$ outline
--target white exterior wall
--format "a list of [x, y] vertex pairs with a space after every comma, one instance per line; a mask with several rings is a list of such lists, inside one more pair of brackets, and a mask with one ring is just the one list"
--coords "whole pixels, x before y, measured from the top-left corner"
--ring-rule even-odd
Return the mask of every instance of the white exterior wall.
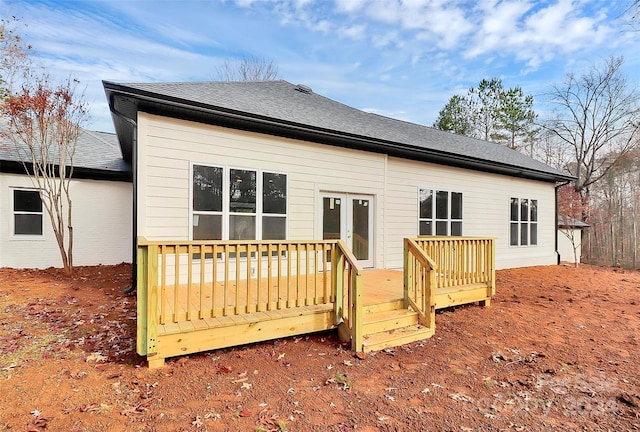
[[[117, 264], [123, 262], [131, 262], [132, 236], [132, 183], [125, 182], [73, 179], [70, 187], [73, 207], [72, 214], [74, 233], [73, 260], [75, 266]], [[0, 173], [0, 267], [35, 268], [62, 267], [62, 261], [48, 215], [43, 207], [43, 236], [39, 237], [13, 236], [12, 189], [34, 189], [30, 180], [26, 175]]]
[[[175, 239], [190, 239], [189, 201], [190, 191], [190, 163], [199, 163], [234, 168], [258, 169], [286, 173], [288, 177], [288, 220], [287, 239], [321, 239], [321, 208], [320, 193], [324, 191], [372, 195], [374, 199], [374, 266], [378, 268], [402, 268], [403, 238], [418, 236], [418, 190], [423, 187], [463, 193], [463, 235], [497, 237], [497, 268], [555, 264], [555, 192], [553, 183], [540, 182], [390, 157], [385, 155], [306, 142], [139, 113], [138, 118], [138, 234], [150, 240]], [[511, 196], [538, 200], [538, 247], [509, 247], [509, 220], [510, 200]]]
[[315, 211], [320, 204], [320, 191], [374, 195], [374, 214], [375, 262], [382, 262], [382, 219], [385, 155], [376, 154], [212, 126], [139, 113], [138, 120], [138, 234], [150, 240], [171, 239], [190, 239], [189, 207], [190, 163], [210, 164], [222, 167], [256, 169], [286, 173], [288, 177], [288, 219], [287, 240], [321, 239], [320, 214]]
[[576, 250], [577, 262], [580, 263], [581, 255], [581, 241], [582, 231], [579, 229], [570, 229], [564, 228], [558, 230], [557, 237], [558, 235], [558, 250], [561, 262], [575, 263], [573, 245], [567, 234], [572, 237], [576, 244], [577, 249]]
[[[507, 268], [555, 264], [557, 260], [555, 252], [555, 191], [553, 183], [547, 183], [476, 171], [396, 158], [389, 158], [387, 184], [388, 193], [386, 214], [387, 267], [402, 267], [402, 238], [418, 236], [418, 194], [420, 188], [441, 190], [463, 193], [463, 235], [496, 237], [496, 265], [498, 269]], [[538, 246], [514, 247], [509, 245], [510, 211], [510, 197], [538, 199]]]

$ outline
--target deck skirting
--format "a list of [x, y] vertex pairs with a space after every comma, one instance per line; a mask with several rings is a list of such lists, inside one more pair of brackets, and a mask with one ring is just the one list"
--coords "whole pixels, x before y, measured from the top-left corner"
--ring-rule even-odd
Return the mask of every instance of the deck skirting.
[[248, 314], [242, 321], [238, 320], [239, 316], [218, 318], [214, 320], [197, 320], [191, 322], [160, 326], [157, 338], [157, 348], [158, 354], [148, 356], [150, 368], [163, 366], [165, 358], [235, 346], [310, 333], [328, 330], [335, 328], [333, 307], [296, 308], [281, 314], [270, 313]]

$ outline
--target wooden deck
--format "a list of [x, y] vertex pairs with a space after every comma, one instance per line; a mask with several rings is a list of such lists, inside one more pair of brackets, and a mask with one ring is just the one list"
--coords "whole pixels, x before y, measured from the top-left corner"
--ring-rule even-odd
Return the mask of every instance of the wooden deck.
[[[165, 358], [237, 345], [337, 328], [342, 339], [351, 342], [352, 349], [360, 351], [376, 350], [430, 337], [435, 333], [435, 309], [479, 301], [488, 306], [494, 289], [493, 243], [484, 239], [405, 239], [405, 270], [360, 270], [354, 257], [342, 241], [312, 241], [300, 243], [270, 242], [144, 243], [139, 250], [138, 307], [138, 354], [146, 355], [151, 368], [162, 366]], [[426, 254], [427, 249], [437, 258], [438, 264]], [[200, 255], [211, 259], [200, 262]]]

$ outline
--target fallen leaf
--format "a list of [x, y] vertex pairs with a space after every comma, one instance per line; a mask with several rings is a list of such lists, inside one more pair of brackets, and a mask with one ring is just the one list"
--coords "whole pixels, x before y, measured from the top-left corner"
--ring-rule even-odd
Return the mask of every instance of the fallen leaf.
[[87, 362], [91, 362], [92, 361], [97, 363], [101, 363], [106, 362], [108, 358], [100, 353], [101, 352], [95, 352], [86, 357], [85, 361]]

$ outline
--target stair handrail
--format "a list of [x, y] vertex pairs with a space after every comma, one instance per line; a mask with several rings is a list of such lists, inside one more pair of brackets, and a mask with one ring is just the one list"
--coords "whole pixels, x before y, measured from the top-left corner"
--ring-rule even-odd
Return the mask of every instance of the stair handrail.
[[[343, 324], [347, 326], [351, 339], [351, 344], [354, 351], [363, 351], [363, 327], [362, 318], [363, 314], [362, 293], [362, 270], [358, 264], [358, 260], [343, 240], [337, 240], [337, 246], [334, 251], [334, 256], [332, 262], [332, 282], [335, 294], [335, 312], [336, 324]], [[344, 274], [346, 270], [349, 273], [345, 284]]]
[[420, 324], [435, 330], [435, 299], [436, 277], [437, 265], [417, 243], [412, 238], [405, 238], [404, 257], [404, 295], [405, 307], [410, 307], [415, 310], [418, 314]]

